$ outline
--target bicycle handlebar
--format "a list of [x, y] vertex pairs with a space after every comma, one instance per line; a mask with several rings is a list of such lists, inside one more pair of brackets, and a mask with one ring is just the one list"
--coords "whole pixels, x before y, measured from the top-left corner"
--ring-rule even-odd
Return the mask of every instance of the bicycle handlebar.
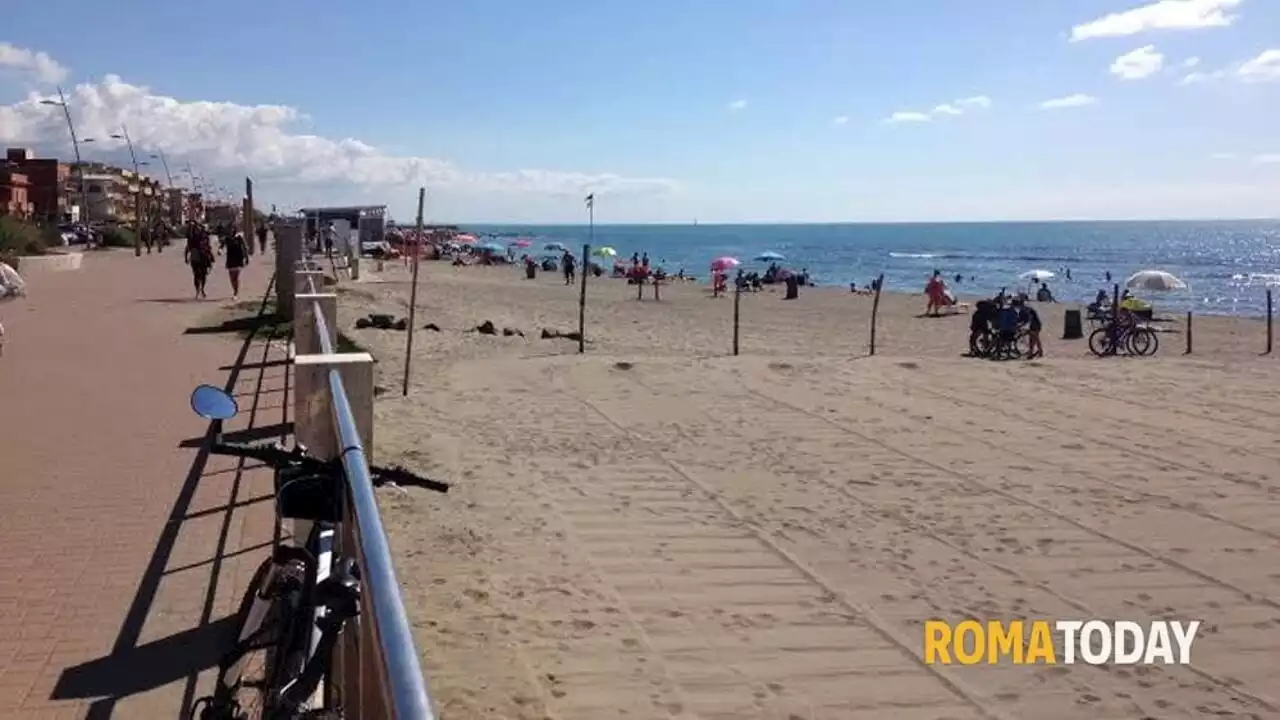
[[[300, 466], [314, 472], [341, 472], [340, 460], [325, 461], [319, 460], [309, 455], [304, 448], [300, 447], [291, 450], [269, 445], [245, 445], [232, 443], [218, 442], [211, 446], [209, 452], [213, 454], [257, 460], [277, 470], [289, 466]], [[400, 485], [421, 487], [436, 492], [447, 493], [451, 487], [448, 483], [424, 477], [400, 466], [385, 468], [370, 465], [370, 473], [377, 485], [390, 481]]]

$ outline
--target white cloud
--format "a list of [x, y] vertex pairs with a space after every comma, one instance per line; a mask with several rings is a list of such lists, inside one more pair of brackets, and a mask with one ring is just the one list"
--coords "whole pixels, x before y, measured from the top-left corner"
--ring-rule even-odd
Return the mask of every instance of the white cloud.
[[1147, 45], [1117, 57], [1110, 67], [1110, 72], [1121, 79], [1132, 80], [1145, 78], [1159, 71], [1163, 66], [1164, 56], [1156, 50], [1155, 45]]
[[1245, 82], [1263, 82], [1280, 80], [1280, 49], [1267, 49], [1257, 56], [1243, 63], [1237, 70], [1238, 77]]
[[960, 99], [936, 105], [928, 112], [912, 111], [897, 111], [883, 121], [892, 124], [903, 123], [914, 123], [927, 122], [935, 118], [960, 116], [971, 110], [982, 110], [990, 108], [991, 100], [986, 96], [979, 95]]
[[67, 69], [61, 65], [46, 53], [33, 51], [15, 46], [6, 42], [0, 42], [0, 68], [6, 68], [32, 75], [38, 82], [46, 84], [54, 84], [59, 83], [67, 77], [68, 73]]
[[[475, 194], [505, 192], [550, 196], [584, 195], [588, 192], [623, 194], [658, 193], [676, 189], [677, 183], [665, 178], [628, 178], [616, 174], [534, 169], [487, 172], [468, 171], [442, 159], [392, 154], [354, 138], [334, 139], [308, 134], [296, 127], [306, 117], [295, 108], [278, 105], [247, 106], [230, 102], [190, 101], [153, 93], [149, 88], [128, 84], [116, 75], [107, 75], [98, 83], [81, 83], [66, 96], [80, 137], [97, 139], [91, 147], [120, 148], [109, 136], [126, 125], [139, 152], [165, 151], [172, 169], [191, 161], [203, 174], [250, 175], [261, 181], [369, 188], [422, 185], [432, 189]], [[63, 113], [40, 102], [46, 98], [34, 92], [21, 102], [0, 106], [0, 142], [48, 149], [66, 156], [69, 146]]]
[[1220, 70], [1207, 72], [1192, 72], [1184, 76], [1178, 83], [1184, 85], [1205, 83], [1222, 79], [1227, 75], [1226, 71]]
[[1243, 0], [1159, 0], [1154, 2], [1122, 12], [1112, 13], [1092, 21], [1073, 26], [1071, 34], [1071, 42], [1095, 38], [1130, 36], [1153, 30], [1187, 30], [1229, 26], [1239, 15], [1228, 12], [1240, 5]]
[[931, 116], [923, 112], [913, 111], [896, 111], [884, 121], [891, 124], [908, 123], [916, 123], [927, 122], [931, 120]]
[[832, 123], [835, 125], [846, 125], [849, 121], [848, 116], [838, 116], [833, 119]]
[[1195, 67], [1200, 64], [1200, 57], [1193, 56], [1186, 59], [1182, 62], [1181, 67], [1189, 69]]
[[1259, 164], [1280, 164], [1280, 153], [1266, 153], [1253, 156], [1253, 162]]
[[989, 97], [981, 95], [958, 99], [955, 104], [964, 107], [971, 107], [981, 109], [989, 109], [993, 103]]
[[747, 101], [744, 99], [738, 99], [727, 104], [727, 109], [731, 112], [741, 111], [747, 107]]
[[1086, 94], [1074, 94], [1044, 101], [1039, 106], [1041, 109], [1048, 110], [1086, 106], [1095, 104], [1098, 100], [1094, 97]]

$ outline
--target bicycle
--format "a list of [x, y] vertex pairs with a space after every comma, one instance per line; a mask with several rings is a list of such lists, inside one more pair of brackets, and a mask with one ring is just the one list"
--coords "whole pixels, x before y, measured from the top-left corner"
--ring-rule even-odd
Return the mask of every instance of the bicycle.
[[[354, 559], [335, 549], [338, 529], [342, 521], [345, 476], [340, 460], [317, 460], [299, 443], [289, 450], [280, 445], [243, 445], [215, 441], [209, 453], [260, 461], [274, 469], [276, 515], [271, 553], [256, 570], [237, 611], [235, 644], [220, 660], [214, 693], [195, 702], [191, 716], [192, 720], [315, 720], [344, 717], [331, 674], [334, 649], [347, 622], [359, 615], [361, 594], [360, 571]], [[232, 418], [239, 412], [234, 398], [219, 388], [203, 384], [192, 392], [191, 405], [197, 415], [216, 423]], [[450, 484], [422, 477], [402, 468], [369, 468], [376, 485], [391, 482], [447, 493]], [[288, 537], [281, 536], [285, 523], [291, 525]]]
[[1131, 313], [1122, 310], [1119, 317], [1096, 329], [1090, 334], [1088, 342], [1091, 352], [1098, 357], [1113, 356], [1122, 352], [1135, 356], [1148, 356], [1156, 354], [1159, 347], [1159, 336], [1152, 329], [1135, 321]]

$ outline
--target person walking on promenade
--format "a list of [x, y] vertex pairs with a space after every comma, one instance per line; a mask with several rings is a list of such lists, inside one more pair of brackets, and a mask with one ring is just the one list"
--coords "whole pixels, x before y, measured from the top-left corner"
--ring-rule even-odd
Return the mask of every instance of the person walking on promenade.
[[188, 264], [192, 271], [194, 287], [197, 299], [207, 298], [206, 285], [209, 273], [214, 263], [214, 256], [207, 232], [193, 223], [188, 231], [188, 237], [183, 261]]
[[256, 231], [261, 254], [265, 255], [267, 247], [268, 230], [265, 223], [261, 223], [257, 226]]
[[247, 266], [249, 253], [247, 244], [242, 234], [237, 233], [230, 236], [227, 242], [225, 251], [226, 255], [226, 266], [232, 288], [233, 301], [238, 300], [241, 269]]

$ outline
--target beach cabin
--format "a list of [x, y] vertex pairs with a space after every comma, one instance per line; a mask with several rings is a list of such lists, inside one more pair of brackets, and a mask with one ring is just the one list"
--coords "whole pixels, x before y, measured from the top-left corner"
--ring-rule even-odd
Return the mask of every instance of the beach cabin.
[[[363, 247], [367, 243], [382, 243], [386, 238], [386, 205], [369, 205], [362, 206], [303, 208], [299, 212], [304, 218], [304, 237], [313, 238], [313, 243], [318, 242], [323, 230], [331, 222], [344, 246], [334, 249], [345, 255], [351, 247]], [[313, 250], [320, 251], [320, 247], [313, 245]]]

